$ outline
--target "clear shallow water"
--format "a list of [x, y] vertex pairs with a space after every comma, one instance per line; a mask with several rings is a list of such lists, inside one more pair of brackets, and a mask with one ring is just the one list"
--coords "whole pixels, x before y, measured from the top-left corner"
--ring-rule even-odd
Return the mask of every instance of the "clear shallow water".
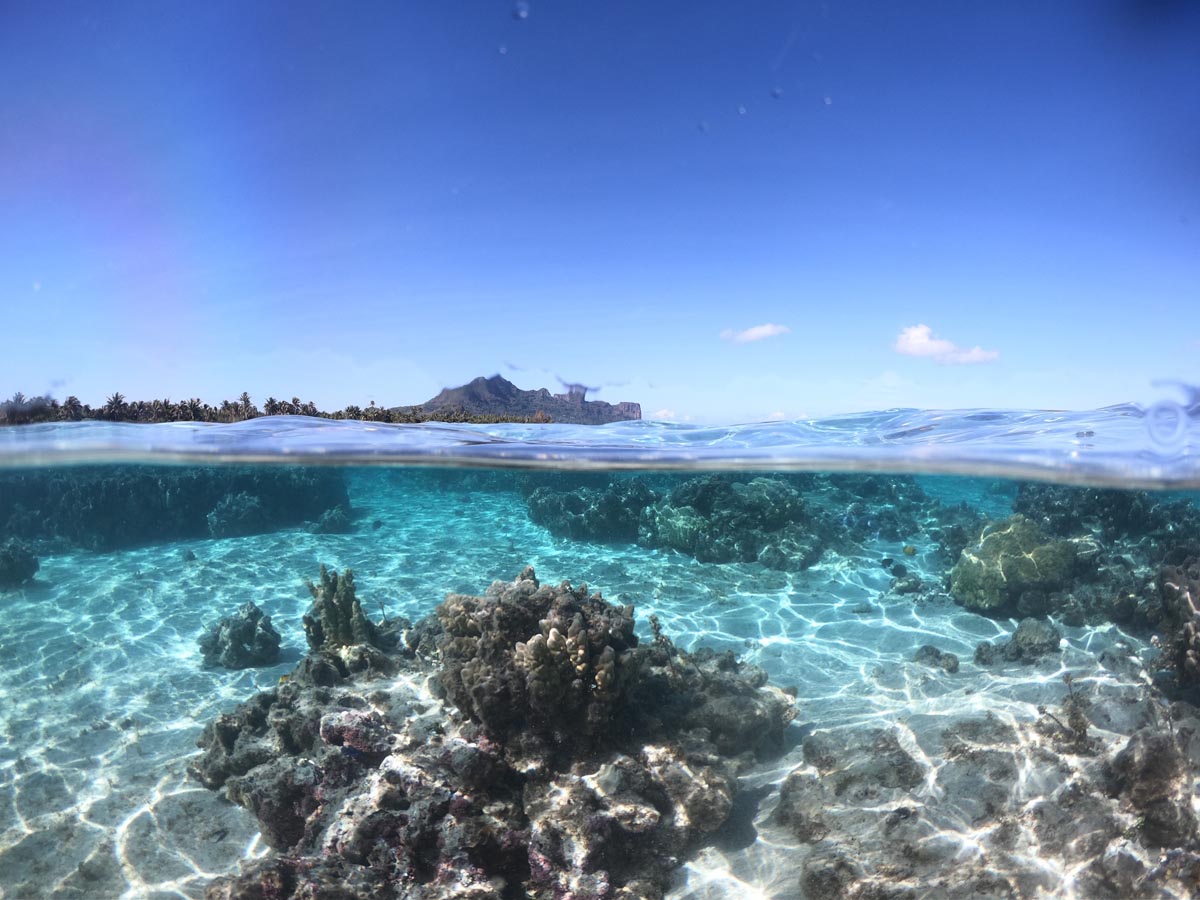
[[[253, 818], [186, 776], [203, 724], [289, 672], [307, 649], [299, 619], [311, 602], [303, 583], [320, 564], [354, 570], [364, 605], [418, 620], [452, 591], [474, 594], [532, 564], [544, 582], [585, 581], [612, 602], [633, 604], [644, 641], [652, 613], [679, 647], [729, 649], [766, 670], [774, 684], [796, 687], [799, 712], [785, 754], [742, 776], [742, 790], [760, 799], [748, 818], [752, 839], [713, 841], [684, 864], [671, 896], [681, 898], [797, 897], [797, 873], [814, 851], [774, 816], [780, 785], [793, 770], [811, 771], [801, 743], [811, 733], [887, 728], [926, 772], [922, 786], [878, 798], [878, 804], [921, 803], [931, 839], [950, 845], [944, 864], [999, 866], [946, 748], [948, 724], [990, 716], [1012, 726], [1016, 738], [1003, 748], [1020, 775], [1005, 787], [1017, 812], [1027, 812], [1079, 777], [1088, 761], [1050, 750], [1038, 706], [1059, 709], [1065, 671], [1096, 701], [1117, 710], [1090, 732], [1107, 751], [1119, 748], [1152, 706], [1166, 708], [1148, 683], [1157, 653], [1147, 632], [1103, 622], [1070, 625], [1058, 618], [1062, 650], [1033, 664], [976, 665], [971, 657], [978, 642], [1011, 636], [1017, 621], [965, 611], [944, 589], [950, 564], [932, 538], [936, 515], [924, 506], [913, 529], [894, 536], [867, 528], [860, 539], [827, 551], [809, 568], [783, 572], [755, 562], [703, 562], [676, 550], [565, 538], [535, 523], [513, 473], [457, 468], [442, 472], [389, 466], [342, 470], [355, 520], [347, 534], [314, 534], [301, 524], [241, 537], [196, 537], [99, 552], [51, 546], [33, 582], [1, 594], [0, 642], [3, 745], [0, 749], [0, 890], [3, 896], [201, 896], [209, 880], [266, 851]], [[734, 469], [768, 463], [787, 437], [798, 450], [783, 459], [799, 468], [878, 466], [903, 454], [914, 469], [949, 459], [917, 436], [879, 442], [883, 429], [933, 425], [948, 445], [994, 456], [986, 474], [1016, 465], [1065, 481], [1117, 479], [1122, 459], [1134, 482], [1195, 485], [1193, 435], [1166, 453], [1147, 438], [1144, 420], [1124, 411], [1051, 421], [1036, 414], [944, 421], [920, 414], [885, 414], [857, 430], [847, 419], [825, 444], [797, 440], [807, 426], [768, 425], [718, 430], [639, 425], [618, 428], [537, 430], [538, 444], [518, 442], [533, 429], [370, 428], [358, 424], [261, 420], [239, 426], [77, 426], [0, 430], [7, 461], [21, 465], [186, 455], [245, 458], [345, 451], [344, 460], [440, 457], [445, 462], [571, 462], [584, 467], [647, 459], [674, 467], [692, 458]], [[284, 637], [277, 665], [236, 671], [204, 667], [195, 640], [205, 626], [252, 598]], [[996, 520], [1011, 513], [1017, 486], [1007, 479], [919, 477], [923, 495], [947, 508], [963, 503]], [[1074, 880], [1082, 865], [1046, 842], [1032, 817], [1017, 817], [1017, 849], [1041, 874], [1036, 890], [1048, 896], [1080, 896]], [[962, 668], [952, 675], [912, 659], [927, 643], [958, 655]], [[900, 594], [883, 559], [900, 560], [924, 585], [918, 594]], [[588, 475], [566, 473], [563, 489]], [[1087, 465], [1067, 470], [1080, 451]]]
[[167, 424], [147, 425], [94, 422], [53, 424], [0, 429], [0, 466], [109, 461], [277, 461], [281, 459], [343, 463], [417, 464], [629, 469], [710, 468], [780, 470], [870, 470], [1000, 476], [1128, 486], [1200, 487], [1200, 407], [1163, 402], [1149, 408], [1128, 404], [1091, 411], [975, 410], [935, 411], [902, 409], [792, 422], [772, 422], [720, 427], [640, 421], [597, 426], [507, 424], [469, 427], [449, 424], [385, 425], [290, 416], [265, 417], [230, 425]]

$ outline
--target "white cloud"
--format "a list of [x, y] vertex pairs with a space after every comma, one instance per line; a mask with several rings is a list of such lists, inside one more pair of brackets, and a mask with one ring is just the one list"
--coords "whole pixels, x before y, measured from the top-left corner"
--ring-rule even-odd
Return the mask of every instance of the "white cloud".
[[678, 415], [675, 410], [668, 408], [663, 408], [651, 414], [650, 419], [656, 421], [672, 421], [678, 419]]
[[740, 343], [751, 342], [789, 333], [791, 329], [784, 325], [767, 323], [748, 328], [742, 331], [735, 331], [731, 329], [724, 329], [719, 336], [724, 340]]
[[788, 417], [784, 411], [775, 411], [770, 413], [767, 417], [769, 421], [784, 421], [788, 419]]
[[999, 351], [985, 350], [979, 346], [968, 349], [962, 348], [950, 341], [933, 336], [931, 327], [923, 324], [903, 328], [894, 345], [894, 350], [903, 355], [929, 357], [942, 364], [971, 364], [989, 362], [999, 359]]

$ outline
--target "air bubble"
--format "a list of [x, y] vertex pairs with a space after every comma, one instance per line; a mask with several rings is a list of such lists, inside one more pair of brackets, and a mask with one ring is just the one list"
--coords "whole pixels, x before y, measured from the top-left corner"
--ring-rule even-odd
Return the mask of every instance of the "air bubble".
[[526, 0], [517, 0], [514, 4], [512, 14], [514, 19], [523, 20], [528, 19], [530, 12], [530, 3]]
[[737, 108], [738, 115], [743, 116], [747, 115], [747, 107], [743, 105], [739, 105]]
[[1185, 438], [1189, 425], [1189, 415], [1182, 405], [1171, 401], [1162, 401], [1155, 404], [1148, 409], [1146, 418], [1147, 430], [1152, 441], [1161, 446], [1171, 447], [1179, 444]]

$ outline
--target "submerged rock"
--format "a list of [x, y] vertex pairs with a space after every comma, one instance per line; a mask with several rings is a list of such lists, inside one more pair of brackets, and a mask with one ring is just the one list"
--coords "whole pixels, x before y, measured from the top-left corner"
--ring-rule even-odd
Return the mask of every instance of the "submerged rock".
[[274, 664], [279, 658], [281, 638], [278, 632], [272, 627], [270, 618], [253, 602], [247, 600], [234, 615], [226, 617], [211, 625], [198, 641], [206, 665], [237, 669]]
[[996, 615], [1015, 605], [1027, 591], [1044, 592], [1065, 588], [1074, 572], [1080, 550], [1073, 541], [1047, 539], [1035, 523], [1018, 514], [987, 526], [976, 544], [963, 550], [950, 575], [950, 591], [956, 602], [971, 610]]
[[1027, 618], [1022, 620], [1011, 638], [998, 644], [983, 642], [977, 646], [974, 657], [976, 664], [984, 666], [992, 665], [1001, 660], [1010, 662], [1035, 663], [1044, 656], [1059, 653], [1062, 639], [1061, 633], [1053, 624], [1046, 620]]
[[[1200, 865], [1200, 854], [1195, 853], [1196, 823], [1191, 814], [1191, 779], [1179, 739], [1150, 728], [1135, 734], [1123, 749], [1103, 761], [1074, 755], [1074, 746], [1060, 755], [1037, 738], [1029, 740], [1024, 728], [990, 716], [958, 720], [940, 732], [909, 733], [919, 746], [900, 741], [905, 728], [817, 732], [804, 743], [805, 764], [788, 774], [782, 783], [773, 823], [806, 847], [798, 873], [797, 895], [807, 898], [1027, 897], [1057, 895], [1065, 888], [1057, 866], [1072, 872], [1070, 885], [1079, 896], [1103, 898], [1193, 896]], [[1049, 867], [1037, 855], [1048, 852], [1056, 863]]]
[[955, 674], [959, 669], [959, 660], [955, 654], [941, 650], [932, 645], [925, 645], [918, 649], [913, 658], [915, 662], [932, 667], [941, 668], [949, 674]]
[[1197, 820], [1192, 808], [1193, 778], [1190, 763], [1181, 750], [1176, 735], [1147, 728], [1133, 734], [1122, 749], [1107, 761], [1105, 768], [1106, 784], [1110, 796], [1118, 797], [1139, 815], [1141, 837], [1148, 845], [1156, 847], [1180, 847], [1192, 843], [1197, 836]]

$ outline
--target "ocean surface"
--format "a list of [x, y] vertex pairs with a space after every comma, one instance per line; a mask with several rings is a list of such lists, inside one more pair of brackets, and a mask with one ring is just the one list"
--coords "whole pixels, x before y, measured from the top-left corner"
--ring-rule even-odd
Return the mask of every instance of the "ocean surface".
[[[320, 566], [352, 572], [367, 616], [421, 622], [452, 592], [476, 596], [532, 566], [543, 584], [585, 583], [616, 606], [632, 605], [639, 641], [652, 644], [651, 616], [680, 651], [728, 650], [794, 697], [794, 715], [778, 748], [737, 761], [735, 802], [726, 819], [672, 850], [665, 896], [681, 899], [886, 896], [1004, 896], [1190, 896], [1200, 798], [1191, 778], [1200, 757], [1200, 726], [1191, 677], [1172, 656], [1186, 627], [1164, 582], [1200, 544], [1200, 427], [1194, 410], [1168, 405], [1087, 412], [898, 410], [818, 421], [715, 428], [642, 422], [607, 426], [388, 426], [279, 417], [226, 426], [78, 424], [0, 428], [0, 574], [7, 546], [13, 581], [0, 594], [0, 897], [202, 897], [213, 880], [272, 854], [254, 814], [189, 775], [205, 725], [258, 692], [277, 690], [309, 651], [303, 620]], [[994, 608], [965, 586], [964, 555], [986, 558], [986, 533], [1011, 526], [1014, 511], [1038, 529], [1038, 542], [1071, 549], [1068, 570], [998, 591]], [[250, 600], [266, 614], [282, 639], [277, 662], [238, 669], [206, 664], [197, 639]], [[1168, 735], [1184, 767], [1153, 799], [1171, 806], [1174, 828], [1150, 834], [1145, 796], [1117, 775], [1117, 755], [1141, 732]], [[391, 675], [433, 715], [461, 719], [436, 686], [436, 661]], [[1051, 627], [1049, 641], [1002, 650], [1026, 618]], [[289, 497], [287, 491], [333, 492], [339, 516]], [[548, 888], [510, 886], [494, 896], [554, 896]], [[482, 896], [428, 882], [419, 896]], [[37, 557], [33, 577], [18, 574], [20, 553]]]

